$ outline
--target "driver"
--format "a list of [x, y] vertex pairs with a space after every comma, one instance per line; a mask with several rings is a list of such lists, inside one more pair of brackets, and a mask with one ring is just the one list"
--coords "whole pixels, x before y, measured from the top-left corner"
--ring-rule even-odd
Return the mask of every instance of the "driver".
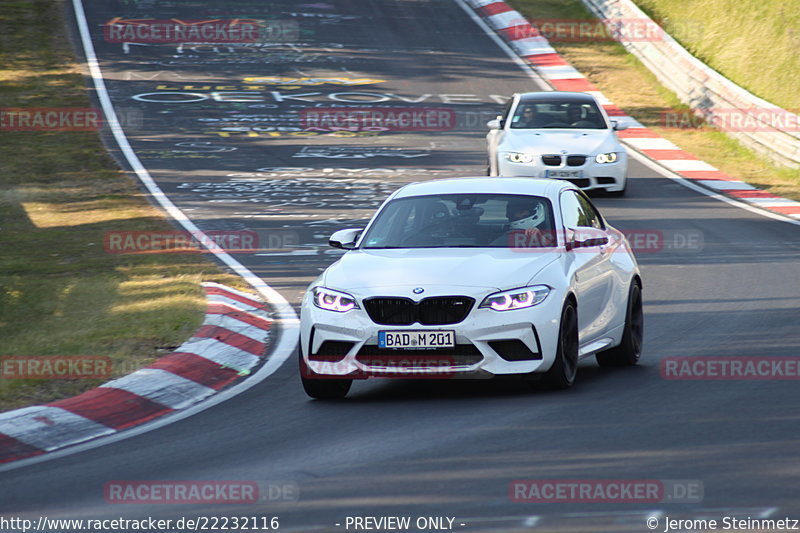
[[513, 200], [507, 203], [506, 214], [508, 221], [507, 230], [492, 243], [496, 245], [506, 244], [512, 248], [538, 248], [552, 245], [553, 235], [545, 227], [546, 217], [545, 208], [540, 202], [525, 200]]
[[524, 105], [519, 116], [519, 121], [516, 127], [521, 128], [537, 128], [541, 127], [541, 119], [537, 115], [536, 107], [533, 105]]
[[571, 104], [567, 109], [567, 113], [568, 123], [573, 126], [582, 120], [582, 111], [580, 105]]

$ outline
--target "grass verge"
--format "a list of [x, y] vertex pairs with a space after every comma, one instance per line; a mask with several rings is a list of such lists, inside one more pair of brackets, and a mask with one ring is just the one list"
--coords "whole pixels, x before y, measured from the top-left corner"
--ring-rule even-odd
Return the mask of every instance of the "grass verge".
[[[680, 129], [663, 127], [663, 115], [665, 111], [690, 112], [689, 108], [681, 103], [673, 93], [662, 86], [651, 72], [634, 56], [628, 53], [619, 43], [602, 40], [587, 40], [568, 42], [553, 40], [552, 45], [563, 57], [582, 73], [616, 104], [647, 127], [730, 175], [774, 194], [800, 200], [800, 171], [777, 166], [748, 149], [711, 126], [702, 124], [695, 128]], [[583, 20], [595, 18], [584, 7], [580, 0], [508, 0], [509, 4], [529, 19], [576, 19]], [[793, 92], [790, 85], [783, 90], [787, 95]]]
[[[216, 281], [243, 288], [243, 280], [227, 273], [200, 254], [116, 255], [104, 251], [104, 236], [110, 231], [167, 231], [175, 229], [148, 203], [131, 178], [121, 171], [105, 150], [97, 132], [10, 131], [0, 127], [0, 345], [0, 356], [108, 356], [112, 363], [111, 377], [126, 374], [165, 354], [188, 338], [201, 322], [206, 303], [199, 282]], [[16, 0], [0, 5], [0, 100], [3, 108], [91, 108], [81, 71], [64, 28], [61, 5], [58, 0]], [[106, 379], [4, 379], [0, 373], [0, 411], [65, 398], [101, 384]]]
[[665, 29], [695, 56], [736, 83], [757, 95], [783, 108], [797, 111], [800, 107], [800, 92], [791, 89], [800, 85], [800, 5], [784, 0], [658, 0], [636, 0], [637, 5], [655, 19], [665, 21]]

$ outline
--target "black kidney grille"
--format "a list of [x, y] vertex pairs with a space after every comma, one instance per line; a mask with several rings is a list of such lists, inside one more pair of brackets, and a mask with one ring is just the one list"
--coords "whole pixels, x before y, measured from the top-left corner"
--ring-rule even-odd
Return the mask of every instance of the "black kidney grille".
[[567, 158], [567, 166], [581, 166], [585, 164], [587, 157], [582, 155], [568, 155]]
[[378, 324], [391, 325], [406, 325], [414, 323], [416, 314], [415, 304], [412, 300], [401, 298], [373, 298], [364, 301], [365, 307], [372, 321]]
[[383, 325], [410, 325], [417, 322], [423, 325], [442, 325], [453, 324], [463, 321], [470, 311], [475, 301], [472, 297], [449, 296], [447, 297], [434, 297], [426, 298], [417, 303], [407, 298], [372, 298], [364, 301], [365, 309], [373, 322]]
[[549, 166], [557, 166], [561, 165], [562, 159], [560, 155], [543, 155], [542, 160], [543, 164]]

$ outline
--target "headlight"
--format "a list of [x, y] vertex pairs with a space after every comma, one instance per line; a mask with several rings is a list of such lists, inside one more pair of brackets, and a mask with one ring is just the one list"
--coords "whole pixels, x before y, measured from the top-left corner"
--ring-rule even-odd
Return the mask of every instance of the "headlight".
[[358, 307], [355, 298], [349, 294], [321, 287], [315, 287], [313, 290], [313, 302], [316, 307], [327, 310], [337, 312], [346, 312]]
[[596, 162], [602, 164], [609, 163], [613, 163], [618, 160], [618, 156], [616, 152], [610, 152], [608, 153], [602, 153], [597, 155], [595, 159]]
[[533, 155], [529, 154], [513, 152], [508, 152], [504, 155], [508, 161], [515, 163], [531, 163], [535, 157]]
[[486, 297], [479, 307], [492, 309], [496, 311], [502, 311], [527, 308], [537, 305], [545, 299], [551, 290], [549, 286], [542, 285], [527, 287], [496, 293]]

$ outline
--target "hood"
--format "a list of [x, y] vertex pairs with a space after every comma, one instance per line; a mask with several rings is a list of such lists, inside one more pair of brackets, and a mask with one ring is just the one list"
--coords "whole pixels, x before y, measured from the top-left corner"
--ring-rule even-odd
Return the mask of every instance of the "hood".
[[563, 150], [570, 154], [594, 155], [601, 152], [616, 151], [617, 143], [613, 130], [580, 130], [554, 129], [552, 130], [509, 130], [504, 132], [504, 136], [497, 150], [502, 151], [533, 152], [539, 154], [559, 153]]
[[503, 290], [523, 286], [540, 270], [559, 256], [559, 251], [550, 251], [524, 252], [506, 248], [478, 249], [426, 248], [420, 249], [377, 250], [357, 250], [349, 252], [327, 269], [320, 281], [327, 288], [342, 290], [358, 290], [380, 288], [411, 288], [418, 287], [427, 288], [445, 290], [455, 287], [468, 287]]

